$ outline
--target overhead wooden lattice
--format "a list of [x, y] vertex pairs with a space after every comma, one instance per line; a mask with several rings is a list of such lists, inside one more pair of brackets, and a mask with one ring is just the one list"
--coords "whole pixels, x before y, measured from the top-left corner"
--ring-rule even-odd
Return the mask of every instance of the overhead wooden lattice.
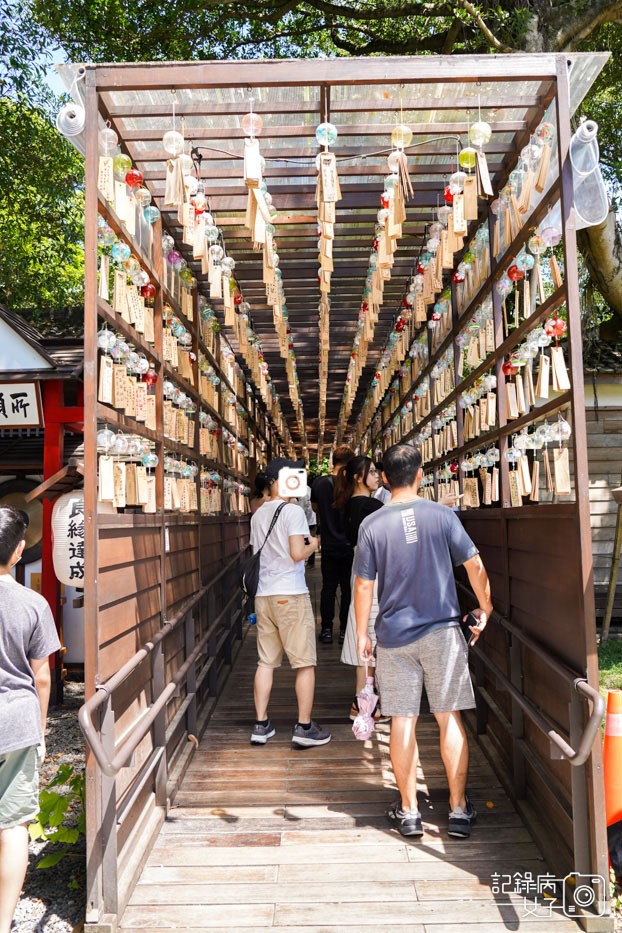
[[[172, 127], [173, 104], [189, 150], [197, 146], [202, 157], [201, 174], [216, 223], [224, 233], [227, 254], [236, 260], [235, 275], [250, 311], [293, 438], [299, 443], [300, 435], [288, 393], [287, 379], [263, 283], [261, 255], [255, 252], [243, 219], [248, 198], [243, 179], [244, 132], [240, 121], [251, 108], [262, 117], [261, 150], [266, 162], [264, 175], [278, 213], [275, 224], [309, 447], [317, 442], [319, 397], [318, 248], [315, 160], [321, 148], [314, 137], [318, 123], [328, 120], [338, 128], [339, 137], [331, 149], [336, 155], [342, 194], [336, 212], [330, 316], [330, 357], [326, 410], [326, 440], [332, 439], [337, 422], [383, 186], [393, 126], [403, 121], [413, 130], [412, 143], [406, 151], [414, 195], [407, 203], [407, 218], [350, 419], [354, 423], [400, 304], [428, 225], [435, 217], [448, 177], [457, 167], [457, 151], [468, 142], [468, 128], [479, 116], [491, 124], [493, 135], [485, 149], [494, 190], [515, 164], [518, 154], [550, 103], [554, 84], [540, 57], [517, 58], [481, 59], [480, 80], [474, 80], [457, 59], [430, 59], [430, 68], [423, 71], [420, 60], [399, 59], [399, 74], [382, 59], [336, 61], [325, 67], [322, 62], [256, 62], [239, 69], [235, 63], [211, 63], [203, 68], [191, 65], [131, 66], [124, 68], [123, 88], [116, 86], [117, 66], [101, 67], [100, 114], [111, 122], [162, 211], [164, 224], [176, 238], [202, 289], [207, 281], [189, 248], [181, 245], [181, 229], [175, 211], [163, 206], [167, 153], [162, 146], [162, 135]], [[586, 69], [587, 63], [581, 60], [575, 70]]]

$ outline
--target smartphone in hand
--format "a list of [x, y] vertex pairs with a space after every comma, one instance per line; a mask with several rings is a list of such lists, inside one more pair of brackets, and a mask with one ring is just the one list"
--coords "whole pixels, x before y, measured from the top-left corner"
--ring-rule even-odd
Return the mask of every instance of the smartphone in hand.
[[481, 620], [472, 612], [469, 612], [466, 618], [466, 621], [461, 622], [461, 627], [468, 647], [470, 647], [474, 636], [473, 632], [470, 630], [469, 626], [477, 626]]

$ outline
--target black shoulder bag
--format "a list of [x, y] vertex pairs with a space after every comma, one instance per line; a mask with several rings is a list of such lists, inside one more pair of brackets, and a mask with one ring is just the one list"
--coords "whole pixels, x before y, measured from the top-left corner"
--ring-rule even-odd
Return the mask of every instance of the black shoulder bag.
[[261, 552], [274, 528], [280, 513], [287, 503], [283, 502], [277, 508], [271, 522], [270, 526], [263, 543], [256, 552], [246, 560], [241, 569], [241, 577], [240, 581], [243, 592], [252, 600], [255, 596], [258, 588], [260, 567]]

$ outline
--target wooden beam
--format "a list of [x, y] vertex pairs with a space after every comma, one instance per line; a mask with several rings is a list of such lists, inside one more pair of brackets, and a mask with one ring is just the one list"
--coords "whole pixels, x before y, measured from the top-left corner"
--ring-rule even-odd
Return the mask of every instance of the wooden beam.
[[[295, 148], [271, 148], [263, 153], [267, 163], [296, 159], [306, 159], [313, 163], [313, 170], [315, 170], [315, 159], [318, 153], [318, 146], [307, 146]], [[405, 149], [408, 157], [455, 156], [456, 148], [455, 142], [444, 140], [435, 141], [431, 140], [424, 145]], [[338, 167], [343, 164], [342, 160], [356, 159], [375, 160], [383, 158], [392, 150], [389, 140], [384, 151], [380, 154], [370, 154], [369, 146], [339, 146], [338, 155]], [[219, 147], [203, 147], [201, 154], [204, 161], [243, 160], [243, 148], [241, 138], [230, 150]], [[127, 146], [128, 152], [139, 167], [151, 162], [164, 163], [170, 158], [170, 154], [163, 149], [155, 150], [142, 150], [130, 142]], [[498, 141], [494, 137], [486, 147], [486, 155], [503, 155], [515, 151], [511, 143]]]
[[[235, 127], [213, 127], [203, 126], [195, 129], [186, 127], [186, 139], [198, 146], [203, 140], [228, 140], [245, 139], [247, 135], [243, 129]], [[414, 136], [427, 136], [447, 134], [463, 134], [468, 132], [470, 123], [466, 121], [436, 122], [408, 123]], [[381, 137], [389, 141], [392, 124], [388, 123], [366, 124], [349, 123], [338, 125], [339, 138], [351, 136], [360, 137], [364, 136]], [[263, 126], [261, 139], [280, 138], [315, 138], [316, 122], [302, 125], [274, 126]], [[164, 129], [145, 128], [136, 130], [125, 130], [122, 135], [126, 143], [136, 142], [161, 141]], [[490, 124], [493, 134], [523, 131], [528, 126], [525, 120], [496, 121]], [[338, 145], [333, 150], [338, 158], [339, 152]]]
[[[338, 100], [331, 104], [331, 113], [360, 113], [384, 111], [388, 112], [434, 110], [476, 110], [479, 104], [480, 110], [513, 109], [524, 109], [539, 105], [540, 101], [538, 95], [520, 95], [507, 98], [501, 95], [477, 99], [473, 96], [453, 97], [411, 97], [400, 100], [396, 98], [388, 99]], [[242, 116], [249, 111], [248, 100], [242, 99], [234, 102], [216, 102], [196, 100], [178, 102], [176, 106], [176, 116]], [[144, 117], [170, 117], [172, 108], [168, 102], [136, 105], [120, 103], [116, 105], [110, 102], [111, 94], [105, 94], [110, 116], [117, 118], [129, 117], [135, 120]], [[260, 114], [321, 113], [320, 101], [316, 100], [300, 100], [296, 101], [254, 101], [253, 111]]]
[[393, 87], [398, 83], [421, 83], [497, 81], [508, 82], [554, 78], [557, 58], [565, 59], [564, 55], [528, 53], [507, 55], [420, 56], [244, 61], [218, 61], [187, 63], [155, 63], [88, 65], [86, 69], [95, 71], [95, 80], [98, 91], [168, 89], [272, 87], [286, 86], [297, 87], [320, 84], [337, 85], [367, 85], [378, 84]]
[[[373, 226], [376, 222], [377, 211], [352, 212], [342, 216], [337, 211], [338, 223], [336, 230], [336, 239], [345, 236], [367, 236], [370, 248], [373, 237]], [[317, 240], [317, 220], [315, 216], [299, 215], [282, 215], [274, 220], [277, 231], [276, 236], [279, 244], [288, 237], [311, 237]], [[240, 226], [241, 218], [223, 215], [215, 218], [219, 227], [237, 229], [227, 229], [225, 235], [227, 242], [233, 238], [248, 240], [250, 235], [247, 228]], [[404, 234], [402, 239], [422, 233], [424, 228], [419, 225], [436, 220], [436, 211], [430, 211], [416, 213], [411, 221], [407, 220], [403, 225]], [[169, 222], [168, 229], [181, 230], [181, 225], [177, 222]], [[173, 210], [164, 209], [163, 213], [177, 215]], [[360, 226], [343, 227], [348, 224], [360, 224]]]
[[[315, 197], [314, 193], [301, 194], [294, 187], [289, 194], [277, 194], [273, 196], [275, 208], [282, 211], [305, 210], [312, 210], [316, 208]], [[248, 194], [232, 195], [223, 193], [210, 196], [210, 204], [212, 212], [241, 211], [246, 209]], [[345, 194], [340, 204], [340, 209], [380, 207], [379, 197], [374, 197], [375, 192], [366, 191], [359, 188]], [[436, 207], [438, 197], [442, 194], [443, 184], [423, 183], [433, 185], [430, 189], [424, 188], [422, 183], [417, 185], [413, 197], [408, 203], [413, 206], [432, 208]], [[177, 210], [172, 208], [165, 208], [162, 213], [177, 215]], [[220, 188], [221, 193], [227, 190]], [[240, 223], [239, 217], [236, 222]]]
[[[340, 208], [347, 204], [349, 197], [355, 194], [367, 193], [374, 196], [366, 199], [368, 204], [380, 202], [380, 196], [384, 190], [384, 183], [379, 181], [347, 183], [340, 183], [342, 198], [339, 202]], [[313, 195], [313, 203], [315, 204], [316, 181], [311, 182], [278, 184], [269, 185], [269, 190], [275, 202], [279, 199], [291, 194], [302, 195]], [[208, 187], [205, 193], [211, 203], [215, 197], [228, 198], [236, 198], [241, 197], [248, 200], [248, 188], [242, 184], [236, 185], [224, 185]], [[442, 179], [437, 180], [423, 180], [417, 181], [415, 186], [416, 192], [431, 191], [435, 193], [442, 192], [446, 182]], [[154, 197], [163, 197], [165, 193], [163, 185], [155, 184], [150, 187]], [[412, 198], [407, 202], [407, 206], [414, 203]], [[384, 175], [388, 174], [385, 168]], [[237, 178], [242, 179], [238, 173]]]
[[[388, 171], [384, 155], [381, 161], [372, 163], [368, 161], [361, 165], [353, 165], [349, 163], [338, 164], [338, 172], [340, 179], [351, 176], [386, 176]], [[262, 172], [262, 178], [283, 178], [284, 173], [290, 178], [307, 177], [316, 178], [315, 165], [303, 166], [294, 166], [288, 165], [286, 169], [268, 164]], [[455, 158], [454, 161], [422, 163], [409, 165], [410, 176], [427, 175], [450, 175], [455, 169]], [[211, 169], [201, 169], [200, 180], [207, 181], [233, 178], [242, 179], [244, 166], [240, 163], [234, 162], [234, 167], [222, 167]], [[164, 163], [160, 169], [148, 170], [143, 173], [145, 181], [164, 181], [166, 177]], [[488, 162], [489, 173], [494, 174], [504, 168], [503, 162]], [[417, 153], [412, 152], [411, 160]], [[156, 193], [161, 193], [155, 188]]]

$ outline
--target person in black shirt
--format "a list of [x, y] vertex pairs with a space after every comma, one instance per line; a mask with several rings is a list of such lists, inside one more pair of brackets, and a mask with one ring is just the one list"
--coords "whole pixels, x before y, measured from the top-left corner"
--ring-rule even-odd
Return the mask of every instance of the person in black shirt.
[[[359, 528], [365, 518], [382, 507], [382, 502], [373, 497], [373, 493], [379, 488], [381, 480], [380, 472], [372, 460], [364, 456], [355, 456], [338, 475], [335, 486], [334, 507], [342, 512], [346, 536], [355, 551], [357, 543]], [[356, 670], [356, 696], [365, 684], [366, 671], [359, 658], [356, 633], [356, 623], [353, 602], [351, 602], [341, 657], [343, 663], [354, 666]], [[373, 606], [370, 615], [370, 638], [374, 638], [375, 613]], [[350, 718], [355, 719], [358, 710], [355, 700], [350, 711]], [[371, 660], [368, 666], [373, 667], [375, 662]]]
[[354, 451], [345, 444], [336, 448], [333, 453], [333, 475], [316, 477], [311, 489], [311, 501], [313, 509], [319, 516], [322, 552], [321, 568], [322, 572], [322, 586], [320, 602], [321, 628], [319, 639], [323, 644], [331, 644], [333, 640], [333, 623], [337, 590], [341, 590], [340, 617], [340, 643], [343, 642], [351, 597], [351, 573], [354, 550], [345, 533], [342, 513], [332, 507], [336, 478], [340, 471], [354, 456]]

